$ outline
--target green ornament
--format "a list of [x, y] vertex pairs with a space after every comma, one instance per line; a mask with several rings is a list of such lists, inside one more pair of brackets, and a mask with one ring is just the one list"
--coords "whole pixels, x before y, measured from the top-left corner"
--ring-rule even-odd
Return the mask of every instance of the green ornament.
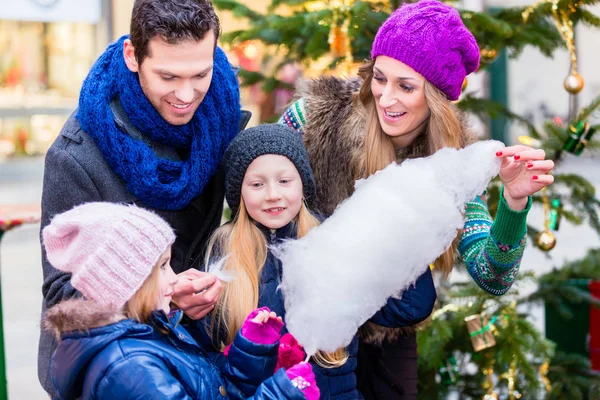
[[562, 206], [561, 202], [559, 198], [552, 199], [551, 206], [549, 212], [549, 224], [548, 228], [555, 231], [558, 231], [560, 226], [560, 222], [562, 214]]
[[575, 152], [583, 136], [585, 131], [586, 125], [583, 121], [580, 121], [575, 124], [570, 124], [569, 129], [570, 133], [563, 147], [565, 151], [575, 154]]
[[451, 356], [446, 359], [443, 364], [439, 369], [440, 379], [441, 377], [441, 382], [445, 385], [451, 385], [456, 383], [458, 379], [459, 369], [455, 357], [451, 355]]
[[583, 138], [580, 141], [576, 147], [574, 151], [575, 156], [576, 155], [580, 155], [583, 151], [592, 137], [596, 130], [594, 127], [589, 127], [589, 125], [585, 125], [588, 127]]

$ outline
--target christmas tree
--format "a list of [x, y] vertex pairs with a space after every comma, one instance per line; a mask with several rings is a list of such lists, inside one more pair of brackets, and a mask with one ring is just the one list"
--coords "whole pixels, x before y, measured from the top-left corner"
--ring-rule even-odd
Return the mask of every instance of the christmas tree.
[[[438, 286], [438, 306], [419, 338], [419, 355], [420, 397], [426, 399], [442, 399], [452, 392], [465, 399], [543, 399], [600, 399], [600, 374], [592, 370], [588, 357], [563, 350], [542, 336], [523, 311], [527, 305], [545, 303], [547, 311], [555, 308], [560, 315], [569, 319], [573, 305], [600, 306], [600, 302], [588, 292], [566, 283], [575, 280], [600, 280], [600, 250], [592, 250], [585, 258], [562, 266], [542, 277], [521, 273], [515, 287], [502, 297], [487, 295], [472, 282]], [[265, 13], [260, 13], [235, 0], [212, 0], [215, 6], [247, 21], [249, 28], [224, 34], [222, 41], [234, 47], [253, 40], [263, 44], [265, 60], [295, 60], [316, 75], [326, 73], [350, 75], [356, 72], [358, 64], [367, 58], [377, 29], [392, 11], [401, 5], [402, 1], [306, 0], [272, 0]], [[579, 24], [600, 28], [600, 18], [588, 10], [597, 0], [542, 0], [528, 6], [502, 9], [494, 12], [477, 12], [457, 7], [465, 24], [474, 33], [481, 50], [481, 69], [489, 68], [503, 50], [515, 58], [529, 45], [551, 59], [557, 49], [567, 48], [571, 59], [570, 72], [564, 80], [565, 95], [574, 96], [584, 87], [584, 81], [578, 72], [573, 29]], [[556, 119], [538, 127], [497, 102], [465, 93], [458, 104], [462, 109], [486, 120], [504, 117], [521, 124], [530, 132], [519, 139], [525, 144], [542, 148], [558, 165], [566, 152], [577, 155], [598, 149], [600, 144], [593, 136], [600, 127], [600, 96], [582, 110], [571, 109], [567, 123]], [[545, 220], [543, 226], [529, 226], [528, 233], [540, 251], [549, 252], [557, 241], [552, 232], [558, 230], [562, 218], [574, 224], [588, 224], [600, 235], [599, 203], [593, 185], [579, 175], [555, 173], [555, 183], [535, 196], [533, 201], [544, 209]], [[273, 70], [242, 71], [240, 75], [244, 85], [261, 84], [266, 91], [288, 86], [275, 78]], [[493, 181], [488, 189], [490, 213], [495, 214], [501, 182]], [[540, 290], [527, 297], [519, 295], [519, 282], [538, 281]]]

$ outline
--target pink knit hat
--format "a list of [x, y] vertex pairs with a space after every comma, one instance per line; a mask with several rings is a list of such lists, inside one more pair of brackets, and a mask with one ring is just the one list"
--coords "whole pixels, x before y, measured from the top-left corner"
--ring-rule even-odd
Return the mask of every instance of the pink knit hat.
[[463, 23], [458, 12], [452, 7], [436, 0], [421, 0], [415, 3], [406, 3], [392, 13], [379, 29], [374, 40], [371, 53], [372, 60], [381, 55], [391, 57], [409, 66], [421, 75], [446, 95], [449, 100], [457, 100], [460, 96], [462, 85], [466, 76], [477, 69], [479, 65], [480, 54], [475, 38]]
[[108, 306], [120, 308], [131, 298], [142, 285], [163, 253], [175, 241], [175, 236], [170, 226], [162, 219], [152, 212], [138, 207], [110, 203], [94, 202], [81, 205], [54, 217], [49, 225], [44, 228], [42, 233], [47, 259], [55, 268], [72, 274], [71, 279], [72, 286], [83, 294], [86, 298]]

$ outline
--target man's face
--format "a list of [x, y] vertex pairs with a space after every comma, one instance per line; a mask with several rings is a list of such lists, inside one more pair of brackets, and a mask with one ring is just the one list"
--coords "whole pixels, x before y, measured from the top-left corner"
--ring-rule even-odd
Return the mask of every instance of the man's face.
[[135, 59], [133, 46], [129, 40], [125, 40], [124, 49], [125, 61], [130, 71], [138, 73], [141, 87], [145, 95], [154, 107], [167, 122], [173, 125], [183, 125], [189, 122], [209, 89], [212, 79], [215, 43], [215, 35], [210, 30], [201, 41], [187, 41], [172, 45], [166, 42], [160, 37], [153, 38], [148, 45], [148, 54], [139, 65]]

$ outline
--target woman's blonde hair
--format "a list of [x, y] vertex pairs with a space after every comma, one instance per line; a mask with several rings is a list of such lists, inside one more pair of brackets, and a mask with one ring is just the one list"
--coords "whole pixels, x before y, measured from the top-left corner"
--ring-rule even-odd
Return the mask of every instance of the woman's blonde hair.
[[153, 268], [150, 274], [138, 290], [124, 306], [124, 313], [128, 318], [132, 318], [142, 323], [146, 324], [150, 322], [150, 316], [152, 312], [158, 309], [158, 304], [157, 300], [160, 294], [159, 281], [159, 277], [162, 263], [158, 262]]
[[[376, 107], [371, 88], [375, 60], [370, 60], [360, 65], [358, 74], [363, 81], [358, 93], [355, 97], [355, 108], [360, 105], [364, 111], [364, 116], [366, 120], [364, 142], [364, 156], [358, 169], [361, 175], [355, 178], [362, 178], [367, 177], [384, 168], [396, 160], [396, 152], [391, 138], [383, 132], [377, 113]], [[425, 156], [431, 155], [441, 148], [448, 147], [460, 148], [460, 138], [462, 129], [455, 108], [447, 99], [445, 95], [429, 82], [425, 81], [424, 91], [430, 114], [423, 128], [427, 147]], [[456, 251], [460, 232], [451, 247], [434, 262], [435, 267], [442, 272], [445, 279], [451, 271], [454, 265]]]
[[[231, 343], [249, 313], [258, 307], [260, 275], [267, 258], [267, 242], [264, 235], [254, 223], [247, 211], [243, 198], [241, 198], [238, 211], [233, 220], [217, 229], [209, 242], [206, 257], [206, 266], [211, 260], [228, 255], [223, 269], [234, 274], [235, 279], [224, 285], [223, 291], [212, 313], [211, 324], [209, 328], [212, 337], [224, 337], [225, 343]], [[303, 201], [297, 217], [292, 221], [296, 224], [298, 238], [304, 237], [311, 228], [319, 225], [318, 219], [313, 216]], [[318, 353], [315, 357], [316, 361], [326, 367], [331, 367], [341, 365], [347, 360], [347, 356], [343, 348], [331, 354], [322, 354]], [[223, 343], [214, 343], [218, 347], [222, 347]]]

